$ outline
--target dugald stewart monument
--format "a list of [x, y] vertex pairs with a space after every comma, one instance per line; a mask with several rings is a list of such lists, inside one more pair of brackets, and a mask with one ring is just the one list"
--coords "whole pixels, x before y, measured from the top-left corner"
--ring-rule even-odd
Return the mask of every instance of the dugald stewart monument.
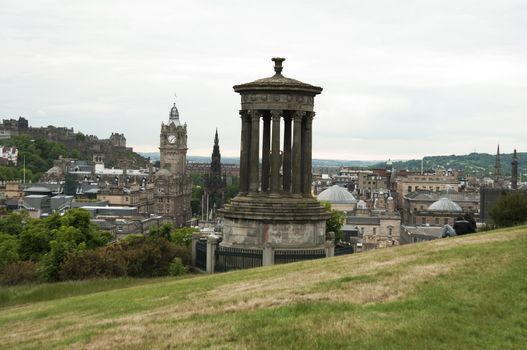
[[[314, 97], [322, 92], [322, 88], [282, 76], [284, 58], [273, 58], [275, 74], [270, 77], [234, 86], [234, 90], [241, 95], [240, 193], [220, 211], [224, 218], [223, 240], [220, 245], [227, 247], [250, 248], [262, 249], [266, 244], [278, 249], [283, 248], [293, 249], [322, 248], [325, 241], [326, 232], [325, 225], [329, 214], [313, 196], [311, 192], [312, 172], [312, 127], [314, 115]], [[262, 128], [262, 140], [260, 140], [260, 128]]]

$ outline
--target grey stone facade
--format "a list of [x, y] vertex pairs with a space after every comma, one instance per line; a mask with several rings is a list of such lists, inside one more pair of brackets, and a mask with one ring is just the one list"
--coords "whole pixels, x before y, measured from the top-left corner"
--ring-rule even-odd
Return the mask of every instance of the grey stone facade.
[[[240, 192], [220, 213], [224, 216], [223, 246], [247, 248], [263, 248], [265, 244], [270, 243], [275, 247], [302, 248], [324, 247], [325, 238], [325, 222], [329, 215], [311, 193], [312, 173], [312, 129], [314, 96], [321, 93], [322, 88], [284, 77], [281, 73], [283, 58], [274, 58], [276, 75], [249, 83], [234, 86], [234, 90], [241, 95], [241, 117]], [[262, 156], [261, 165], [259, 159], [260, 149]], [[260, 128], [262, 128], [262, 138], [260, 141]]]

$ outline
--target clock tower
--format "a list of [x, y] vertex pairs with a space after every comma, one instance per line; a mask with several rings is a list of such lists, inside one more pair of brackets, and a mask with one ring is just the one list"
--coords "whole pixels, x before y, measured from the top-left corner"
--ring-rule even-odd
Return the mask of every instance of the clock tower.
[[173, 222], [176, 227], [181, 227], [189, 224], [191, 217], [191, 205], [192, 181], [190, 176], [186, 171], [187, 135], [187, 124], [180, 124], [178, 108], [174, 105], [170, 112], [168, 123], [162, 123], [161, 126], [159, 150], [160, 150], [160, 170], [154, 175], [155, 193], [154, 191], [155, 209], [157, 214], [168, 218]]
[[187, 124], [181, 125], [179, 118], [179, 113], [175, 103], [170, 112], [169, 120], [167, 124], [163, 123], [161, 125], [160, 142], [160, 164], [162, 169], [166, 169], [174, 175], [186, 175], [186, 163], [187, 141]]

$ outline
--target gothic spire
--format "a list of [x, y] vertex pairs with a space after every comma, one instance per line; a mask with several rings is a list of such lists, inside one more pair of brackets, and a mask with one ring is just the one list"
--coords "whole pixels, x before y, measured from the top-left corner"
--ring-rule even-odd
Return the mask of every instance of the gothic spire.
[[518, 179], [518, 159], [516, 150], [515, 148], [513, 155], [511, 164], [512, 166], [511, 189], [517, 189]]
[[499, 181], [501, 177], [501, 169], [500, 154], [499, 145], [498, 143], [497, 150], [495, 165], [495, 181]]

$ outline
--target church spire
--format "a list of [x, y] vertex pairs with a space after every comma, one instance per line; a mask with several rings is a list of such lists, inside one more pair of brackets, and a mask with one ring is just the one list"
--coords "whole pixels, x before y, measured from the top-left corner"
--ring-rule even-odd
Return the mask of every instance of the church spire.
[[495, 163], [495, 174], [494, 178], [495, 182], [496, 182], [500, 181], [501, 177], [501, 169], [500, 154], [499, 145], [498, 143], [497, 150], [497, 151]]
[[512, 165], [512, 169], [511, 188], [513, 189], [517, 189], [518, 181], [518, 161], [517, 152], [515, 148], [513, 155], [511, 165]]

